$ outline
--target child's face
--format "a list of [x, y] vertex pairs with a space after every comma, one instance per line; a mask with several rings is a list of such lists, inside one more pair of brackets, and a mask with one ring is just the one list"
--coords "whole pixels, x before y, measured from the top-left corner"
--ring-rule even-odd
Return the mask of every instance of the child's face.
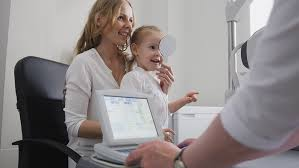
[[138, 66], [148, 71], [153, 71], [157, 69], [161, 66], [162, 60], [162, 56], [159, 49], [159, 45], [160, 41], [163, 36], [162, 33], [158, 32], [151, 32], [145, 34], [140, 44], [137, 44], [135, 49], [136, 61]]

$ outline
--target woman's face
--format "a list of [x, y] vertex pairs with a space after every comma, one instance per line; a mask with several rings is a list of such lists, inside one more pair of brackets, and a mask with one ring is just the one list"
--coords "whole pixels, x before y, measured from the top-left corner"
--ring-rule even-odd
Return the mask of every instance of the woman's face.
[[157, 69], [161, 66], [162, 60], [162, 56], [159, 49], [159, 44], [163, 36], [162, 33], [154, 31], [152, 32], [143, 34], [143, 35], [141, 43], [137, 44], [132, 44], [136, 46], [134, 47], [133, 48], [134, 55], [136, 55], [136, 61], [138, 66], [148, 71], [153, 71]]
[[131, 7], [128, 3], [127, 1], [123, 1], [123, 3], [120, 7], [120, 12], [116, 19], [115, 23], [112, 26], [108, 24], [104, 29], [103, 32], [102, 36], [102, 40], [106, 40], [104, 39], [111, 41], [113, 44], [118, 45], [122, 45], [126, 43], [130, 36], [132, 31], [133, 21], [134, 21], [132, 8]]

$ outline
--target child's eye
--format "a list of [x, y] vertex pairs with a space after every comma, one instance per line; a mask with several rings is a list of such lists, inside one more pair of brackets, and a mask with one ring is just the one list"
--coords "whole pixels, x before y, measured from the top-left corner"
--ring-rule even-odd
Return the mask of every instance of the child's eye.
[[157, 47], [153, 45], [152, 46], [151, 44], [150, 49], [155, 50]]
[[122, 16], [120, 16], [116, 19], [120, 20], [124, 20], [124, 17]]

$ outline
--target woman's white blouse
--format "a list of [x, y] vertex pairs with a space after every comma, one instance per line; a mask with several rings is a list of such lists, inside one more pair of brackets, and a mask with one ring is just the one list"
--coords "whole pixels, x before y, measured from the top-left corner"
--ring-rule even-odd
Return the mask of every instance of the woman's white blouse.
[[93, 48], [76, 56], [67, 71], [66, 76], [66, 85], [65, 108], [64, 107], [65, 115], [65, 121], [69, 135], [69, 146], [76, 151], [82, 155], [90, 155], [93, 151], [93, 145], [101, 141], [100, 139], [92, 139], [82, 138], [78, 137], [78, 131], [81, 124], [84, 120], [93, 120], [98, 121], [95, 101], [92, 95], [95, 90], [110, 89], [115, 89], [119, 88], [117, 83], [112, 74], [112, 72], [105, 64], [101, 57], [96, 50]]

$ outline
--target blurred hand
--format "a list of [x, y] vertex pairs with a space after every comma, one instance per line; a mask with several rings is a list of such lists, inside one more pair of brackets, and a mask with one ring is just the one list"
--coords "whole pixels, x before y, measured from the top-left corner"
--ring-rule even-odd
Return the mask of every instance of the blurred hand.
[[163, 129], [164, 139], [165, 141], [173, 143], [174, 142], [173, 138], [175, 134], [175, 133], [172, 129], [168, 128], [164, 128], [166, 129]]
[[135, 150], [130, 153], [126, 160], [126, 166], [131, 166], [138, 165], [143, 168], [173, 168], [173, 160], [180, 150], [178, 147], [171, 143], [163, 141], [153, 141], [141, 145]]
[[187, 101], [187, 103], [196, 102], [198, 100], [197, 95], [200, 93], [196, 91], [192, 91], [188, 92], [185, 96], [185, 97]]
[[169, 89], [172, 85], [173, 81], [174, 83], [174, 78], [173, 73], [171, 67], [164, 64], [161, 64], [161, 68], [158, 69], [158, 73], [157, 74], [159, 80], [160, 78], [160, 84], [162, 91], [166, 94], [168, 94]]

